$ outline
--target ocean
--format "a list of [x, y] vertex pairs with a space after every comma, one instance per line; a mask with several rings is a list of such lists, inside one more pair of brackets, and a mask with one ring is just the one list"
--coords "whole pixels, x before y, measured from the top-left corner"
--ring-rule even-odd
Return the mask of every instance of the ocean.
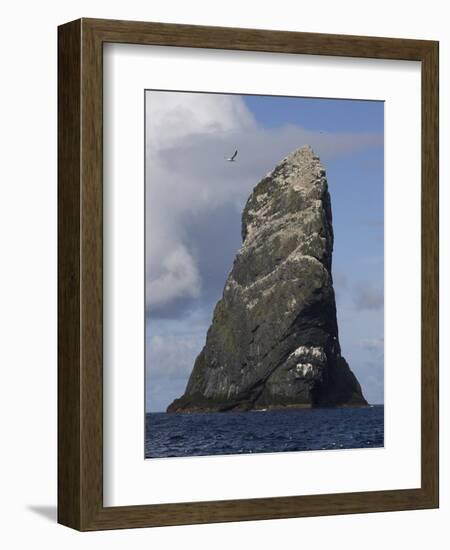
[[304, 409], [281, 411], [171, 414], [163, 413], [146, 413], [145, 454], [146, 458], [178, 457], [241, 454], [293, 451], [301, 451], [384, 447], [384, 405], [374, 405], [366, 408]]

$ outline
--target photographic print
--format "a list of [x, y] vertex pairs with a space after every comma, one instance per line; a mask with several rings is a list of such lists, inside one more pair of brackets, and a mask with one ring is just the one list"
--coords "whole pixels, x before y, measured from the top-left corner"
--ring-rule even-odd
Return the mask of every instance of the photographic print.
[[384, 447], [384, 103], [379, 101], [145, 90], [145, 457], [154, 458], [329, 450]]

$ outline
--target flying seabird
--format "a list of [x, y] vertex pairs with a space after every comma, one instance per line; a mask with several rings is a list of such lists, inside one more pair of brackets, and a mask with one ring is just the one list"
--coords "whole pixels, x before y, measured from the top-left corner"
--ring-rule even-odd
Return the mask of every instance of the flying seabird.
[[230, 162], [234, 162], [238, 152], [238, 150], [236, 150], [232, 156], [228, 158], [229, 157], [225, 157], [226, 160]]

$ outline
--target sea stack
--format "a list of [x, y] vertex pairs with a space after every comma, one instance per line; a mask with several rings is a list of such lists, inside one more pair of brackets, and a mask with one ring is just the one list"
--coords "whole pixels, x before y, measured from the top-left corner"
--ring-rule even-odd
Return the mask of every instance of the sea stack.
[[242, 244], [226, 281], [222, 297], [216, 305], [204, 348], [197, 357], [184, 394], [168, 407], [167, 412], [239, 411], [313, 407], [367, 406], [360, 385], [342, 355], [339, 340], [332, 275], [333, 230], [331, 204], [325, 170], [309, 145], [291, 152], [264, 178], [257, 184], [247, 202], [242, 215]]

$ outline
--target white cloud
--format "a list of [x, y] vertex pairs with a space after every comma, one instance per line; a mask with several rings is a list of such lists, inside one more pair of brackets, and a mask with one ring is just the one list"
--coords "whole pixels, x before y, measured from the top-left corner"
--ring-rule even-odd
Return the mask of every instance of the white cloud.
[[213, 134], [219, 132], [255, 127], [256, 123], [240, 97], [230, 95], [174, 92], [147, 92], [146, 97], [146, 104], [147, 151], [150, 155], [160, 148], [166, 148], [196, 134]]
[[174, 248], [167, 250], [167, 254], [164, 255], [156, 269], [157, 276], [153, 278], [149, 278], [147, 289], [148, 297], [148, 302], [150, 306], [158, 306], [166, 303], [171, 300], [187, 296], [190, 297], [198, 297], [200, 290], [200, 277], [197, 267], [193, 258], [181, 244], [176, 244]]
[[383, 289], [378, 287], [371, 283], [366, 282], [358, 284], [355, 289], [354, 300], [357, 309], [362, 310], [375, 310], [382, 309], [384, 305], [384, 294]]
[[384, 353], [384, 339], [382, 336], [381, 338], [377, 338], [367, 339], [362, 342], [362, 347], [367, 350], [371, 352], [373, 352], [377, 355], [382, 356]]
[[151, 376], [158, 377], [162, 376], [171, 377], [187, 376], [192, 369], [193, 363], [198, 353], [198, 342], [190, 335], [184, 336], [173, 334], [151, 336], [148, 341], [148, 356], [149, 354], [148, 368]]
[[205, 340], [206, 326], [196, 326], [193, 318], [194, 330], [184, 333], [169, 332], [148, 336], [146, 350], [146, 409], [153, 411], [163, 411], [172, 400], [180, 396], [184, 392], [187, 381], [197, 356]]
[[206, 177], [204, 168], [210, 159], [202, 159], [201, 151], [197, 151], [194, 157], [181, 164], [177, 152], [184, 144], [196, 142], [198, 138], [231, 132], [243, 132], [253, 127], [255, 123], [240, 97], [222, 95], [151, 92], [146, 95], [146, 286], [147, 305], [149, 309], [162, 307], [178, 299], [198, 297], [201, 286], [201, 280], [193, 250], [188, 250], [185, 244], [183, 223], [187, 217], [199, 215], [215, 205], [235, 200], [235, 193], [239, 188], [239, 182], [234, 186], [222, 186], [218, 189], [214, 181]]

